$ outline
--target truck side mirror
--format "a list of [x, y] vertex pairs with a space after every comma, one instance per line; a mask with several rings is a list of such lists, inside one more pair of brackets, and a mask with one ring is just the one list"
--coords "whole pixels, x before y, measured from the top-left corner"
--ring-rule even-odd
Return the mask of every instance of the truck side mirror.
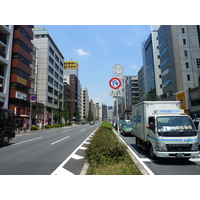
[[149, 127], [152, 131], [153, 130], [155, 129], [155, 124], [152, 122], [150, 122]]

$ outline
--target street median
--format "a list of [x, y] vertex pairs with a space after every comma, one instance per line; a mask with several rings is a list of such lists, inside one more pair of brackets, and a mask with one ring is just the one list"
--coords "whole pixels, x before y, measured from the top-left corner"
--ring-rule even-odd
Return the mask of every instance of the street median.
[[140, 175], [142, 174], [138, 168], [135, 164], [127, 151], [127, 147], [120, 141], [118, 139], [115, 133], [113, 132], [111, 124], [109, 122], [105, 121], [100, 126], [95, 133], [90, 143], [85, 151], [86, 155], [85, 158], [86, 164], [87, 162], [89, 166], [87, 170], [86, 175]]

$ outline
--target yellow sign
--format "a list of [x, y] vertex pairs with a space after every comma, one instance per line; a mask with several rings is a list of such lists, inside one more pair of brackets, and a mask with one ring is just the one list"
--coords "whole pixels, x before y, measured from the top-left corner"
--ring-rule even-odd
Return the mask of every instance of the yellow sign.
[[180, 108], [185, 110], [186, 108], [186, 103], [185, 92], [180, 92], [182, 93], [177, 93], [176, 96], [176, 100], [179, 101], [180, 101]]
[[26, 80], [18, 76], [17, 77], [17, 82], [22, 84], [26, 86]]
[[78, 62], [76, 61], [64, 61], [64, 69], [78, 69]]

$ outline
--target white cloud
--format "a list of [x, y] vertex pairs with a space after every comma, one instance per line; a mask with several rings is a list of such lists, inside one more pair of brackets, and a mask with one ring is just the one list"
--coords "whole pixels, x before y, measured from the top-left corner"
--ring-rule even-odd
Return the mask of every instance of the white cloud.
[[138, 67], [134, 65], [131, 65], [131, 69], [132, 68], [137, 71], [138, 69]]
[[90, 55], [90, 52], [87, 52], [80, 48], [81, 49], [75, 49], [74, 51], [80, 56]]
[[97, 98], [89, 98], [94, 100], [92, 101], [95, 103], [99, 103], [103, 100], [99, 97], [95, 97]]

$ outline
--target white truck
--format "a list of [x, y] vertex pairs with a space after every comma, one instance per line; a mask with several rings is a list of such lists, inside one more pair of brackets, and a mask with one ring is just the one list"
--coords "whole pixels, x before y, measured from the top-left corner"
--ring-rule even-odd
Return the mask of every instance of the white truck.
[[171, 158], [181, 158], [188, 159], [192, 157], [199, 157], [198, 145], [198, 135], [194, 125], [190, 116], [185, 114], [183, 110], [180, 109], [180, 101], [144, 101], [132, 106], [133, 122], [133, 134], [136, 138], [136, 142], [137, 146], [142, 148], [148, 151], [152, 159], [155, 159], [160, 157]]

